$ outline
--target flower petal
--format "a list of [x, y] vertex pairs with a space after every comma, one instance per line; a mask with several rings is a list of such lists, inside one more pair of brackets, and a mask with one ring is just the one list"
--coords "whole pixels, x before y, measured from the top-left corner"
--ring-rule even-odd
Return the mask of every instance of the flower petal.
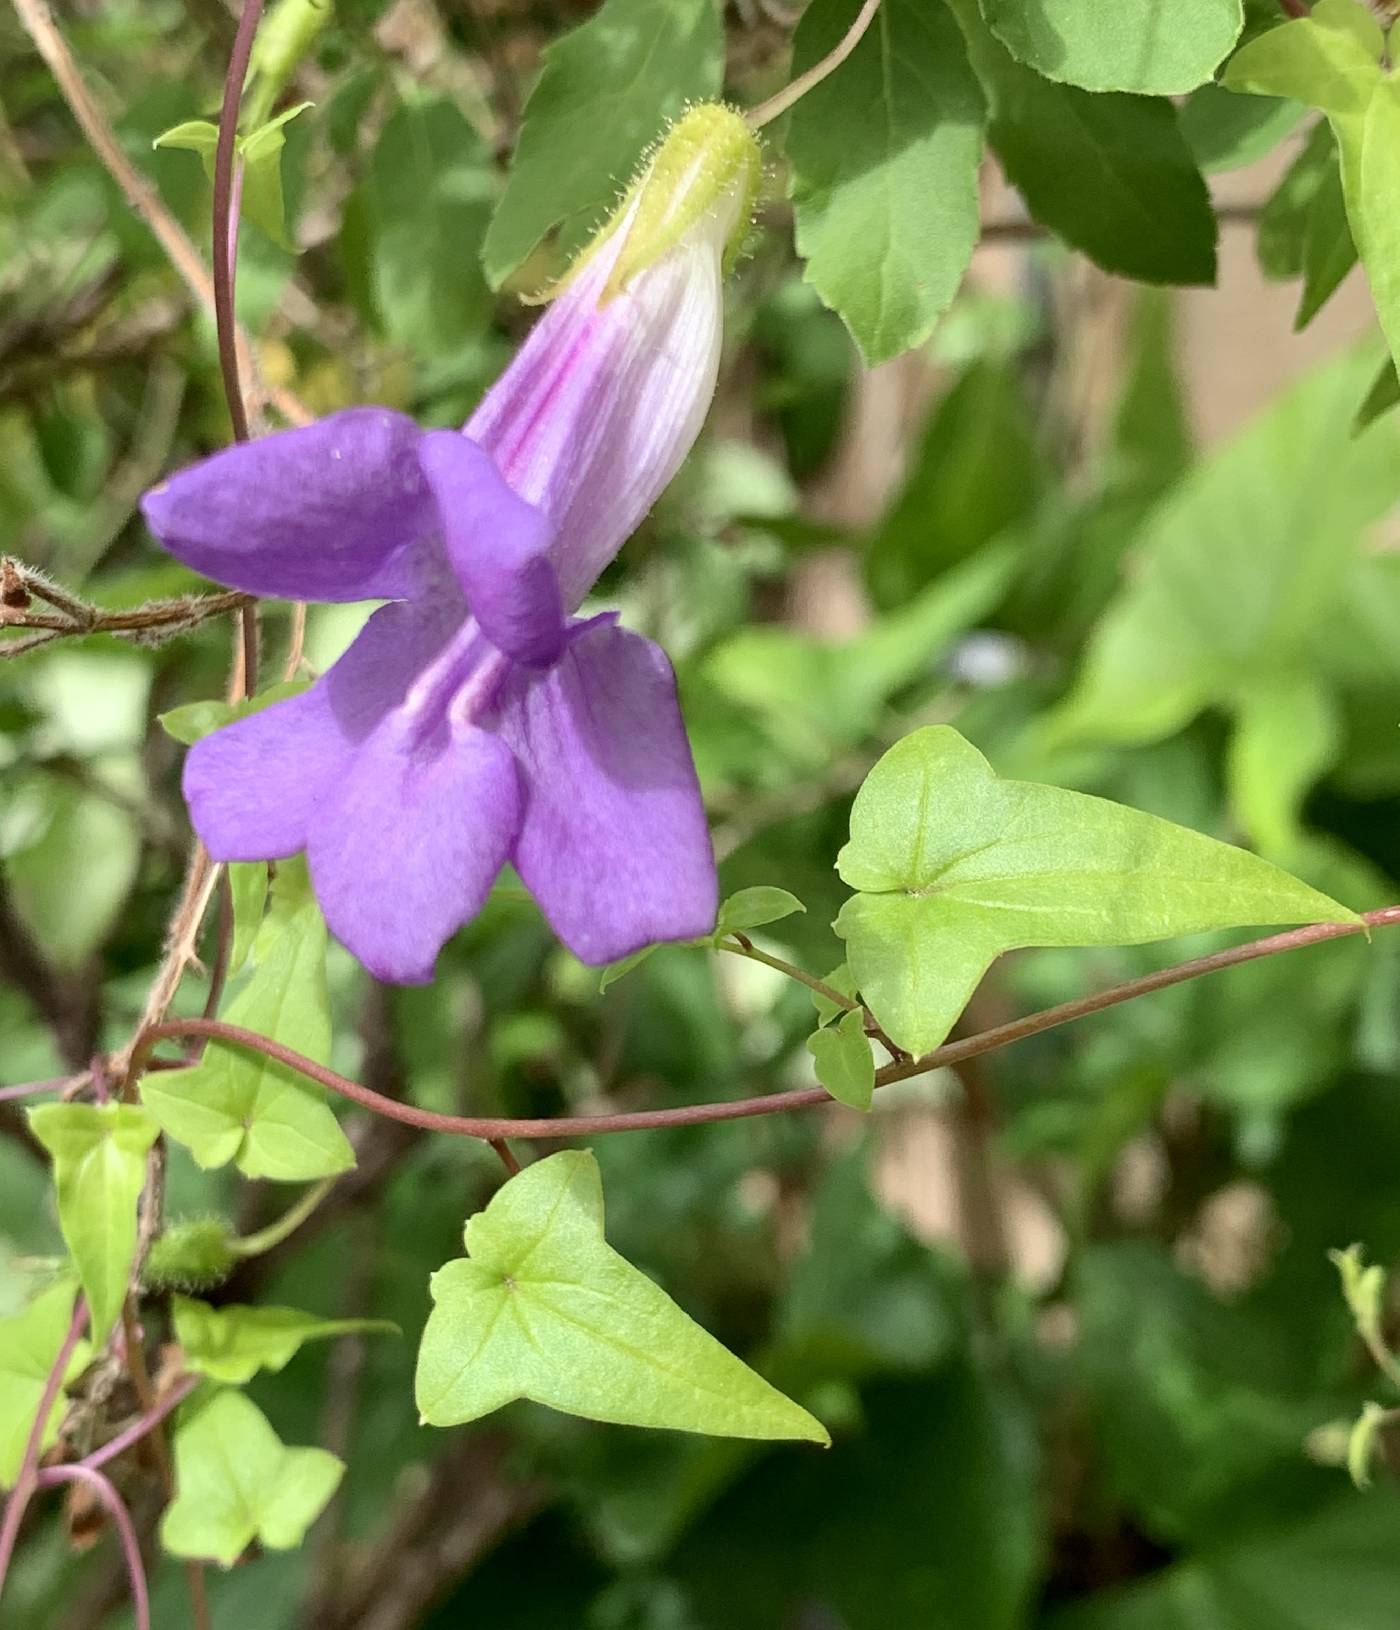
[[174, 475], [146, 495], [141, 505], [151, 531], [167, 550], [205, 576], [255, 594], [331, 602], [400, 597], [416, 592], [434, 572], [436, 513], [416, 455], [421, 433], [412, 420], [384, 408], [349, 408], [307, 427], [283, 431], [222, 451]]
[[698, 435], [714, 391], [720, 353], [722, 313], [721, 265], [728, 217], [707, 219], [608, 299], [601, 297], [626, 237], [627, 217], [583, 265], [546, 312], [466, 426], [467, 434], [486, 448], [515, 492], [547, 513], [556, 530], [553, 558], [566, 609], [573, 611], [667, 486]]
[[678, 707], [671, 664], [659, 647], [608, 620], [582, 626], [556, 667], [544, 675], [513, 674], [499, 704], [497, 729], [515, 752], [524, 787], [524, 817], [514, 853], [515, 865], [560, 938], [586, 963], [605, 964], [655, 941], [698, 937], [713, 929], [718, 904], [715, 865], [693, 762]]
[[449, 598], [421, 606], [398, 603], [376, 610], [346, 654], [308, 691], [218, 730], [193, 745], [185, 761], [183, 788], [195, 829], [215, 860], [281, 859], [305, 848], [312, 813], [341, 776], [351, 751], [404, 696], [411, 682], [441, 649], [466, 612]]
[[496, 648], [523, 664], [544, 666], [555, 661], [563, 645], [564, 623], [558, 584], [548, 556], [554, 533], [544, 513], [515, 495], [486, 451], [458, 431], [439, 430], [425, 433], [418, 444], [421, 466], [437, 504], [446, 553], [479, 626]]
[[442, 721], [424, 741], [409, 713], [395, 711], [349, 757], [344, 773], [312, 820], [307, 852], [314, 888], [330, 929], [377, 978], [396, 983], [428, 983], [442, 944], [481, 908], [516, 836], [520, 809], [519, 778], [510, 751], [498, 737], [467, 723]]

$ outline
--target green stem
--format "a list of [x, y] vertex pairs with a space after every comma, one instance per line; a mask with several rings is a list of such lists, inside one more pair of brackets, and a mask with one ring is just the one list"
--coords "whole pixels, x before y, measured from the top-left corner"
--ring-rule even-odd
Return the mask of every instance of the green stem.
[[257, 1232], [231, 1241], [228, 1248], [235, 1256], [249, 1258], [262, 1254], [279, 1244], [301, 1226], [330, 1191], [337, 1179], [328, 1177], [310, 1187], [281, 1217]]
[[744, 934], [736, 933], [732, 936], [734, 943], [727, 940], [720, 941], [717, 948], [764, 964], [803, 984], [844, 1011], [857, 1011], [862, 1007], [860, 1002], [840, 992], [826, 982], [809, 974], [789, 962], [759, 949]]

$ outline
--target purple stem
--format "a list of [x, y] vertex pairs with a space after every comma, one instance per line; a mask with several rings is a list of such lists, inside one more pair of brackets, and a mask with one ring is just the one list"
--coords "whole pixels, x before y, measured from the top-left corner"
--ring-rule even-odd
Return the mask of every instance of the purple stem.
[[45, 1430], [73, 1354], [88, 1322], [88, 1307], [80, 1296], [75, 1306], [70, 1326], [49, 1374], [26, 1446], [14, 1488], [5, 1506], [0, 1526], [0, 1592], [4, 1586], [25, 1512], [38, 1482], [38, 1466]]
[[222, 377], [236, 441], [246, 441], [250, 435], [243, 401], [236, 346], [234, 294], [234, 248], [236, 244], [238, 199], [235, 187], [235, 148], [239, 109], [255, 34], [263, 8], [263, 0], [245, 0], [235, 37], [224, 88], [214, 161], [212, 246], [215, 314]]
[[45, 1469], [37, 1474], [38, 1487], [49, 1487], [71, 1482], [82, 1483], [91, 1489], [102, 1503], [117, 1533], [125, 1558], [137, 1630], [151, 1630], [148, 1589], [139, 1541], [129, 1514], [117, 1491], [105, 1476], [85, 1464], [75, 1463]]
[[[200, 1376], [188, 1376], [175, 1386], [161, 1401], [108, 1442], [77, 1463], [87, 1470], [95, 1470], [113, 1460], [143, 1438], [194, 1391], [199, 1384]], [[48, 1473], [40, 1472], [41, 1485]]]
[[13, 1101], [45, 1093], [64, 1090], [83, 1077], [64, 1077], [19, 1084], [0, 1088], [0, 1103]]

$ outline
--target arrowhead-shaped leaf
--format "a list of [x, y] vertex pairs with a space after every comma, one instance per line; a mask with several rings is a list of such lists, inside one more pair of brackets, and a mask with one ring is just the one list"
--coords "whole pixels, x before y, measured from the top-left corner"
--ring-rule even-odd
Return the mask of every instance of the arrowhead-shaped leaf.
[[468, 1258], [451, 1261], [431, 1279], [434, 1306], [420, 1348], [416, 1384], [418, 1408], [427, 1423], [444, 1427], [473, 1420], [519, 1398], [528, 1398], [562, 1411], [602, 1421], [743, 1438], [829, 1440], [821, 1423], [764, 1381], [690, 1319], [654, 1282], [608, 1247], [603, 1235], [603, 1199], [598, 1166], [590, 1153], [569, 1151], [549, 1156], [511, 1179], [465, 1227]]
[[60, 1227], [74, 1261], [90, 1309], [92, 1342], [99, 1345], [106, 1339], [125, 1298], [136, 1247], [137, 1203], [146, 1178], [146, 1156], [160, 1131], [153, 1117], [140, 1105], [104, 1104], [46, 1104], [28, 1112], [35, 1136], [52, 1157]]
[[176, 1556], [212, 1560], [229, 1567], [255, 1538], [271, 1549], [294, 1549], [334, 1494], [344, 1470], [341, 1460], [321, 1448], [285, 1448], [262, 1412], [239, 1391], [221, 1390], [178, 1429], [174, 1442], [178, 1494], [161, 1521], [161, 1538], [166, 1550]]
[[[214, 1168], [233, 1160], [246, 1175], [294, 1182], [331, 1175], [354, 1166], [354, 1154], [320, 1087], [281, 1064], [255, 1053], [212, 1041], [198, 1066], [148, 1075], [142, 1083], [142, 1099], [168, 1135], [187, 1145], [200, 1165]], [[253, 973], [228, 1008], [226, 1019], [281, 1042], [315, 1060], [327, 1060], [331, 1036], [325, 969], [327, 932], [301, 862], [282, 861], [271, 891], [268, 913], [253, 945]]]
[[[0, 1320], [0, 1488], [11, 1488], [18, 1473], [44, 1390], [71, 1322], [76, 1291], [71, 1281], [50, 1285], [20, 1311]], [[46, 1450], [55, 1440], [66, 1406], [64, 1397], [56, 1398], [40, 1445]], [[89, 1361], [90, 1345], [80, 1342], [66, 1371], [65, 1382], [77, 1376]]]
[[177, 1295], [171, 1299], [175, 1333], [188, 1368], [218, 1381], [241, 1386], [262, 1370], [281, 1371], [304, 1343], [355, 1333], [401, 1333], [391, 1321], [371, 1319], [328, 1320], [290, 1307], [234, 1305], [218, 1309], [200, 1300]]
[[799, 899], [787, 890], [770, 886], [755, 886], [741, 890], [724, 900], [719, 908], [713, 940], [716, 944], [726, 936], [777, 921], [794, 914], [805, 912], [805, 907]]
[[999, 779], [982, 755], [949, 726], [932, 726], [915, 732], [888, 750], [867, 779], [853, 804], [850, 841], [837, 859], [842, 878], [858, 892], [836, 919], [856, 982], [871, 1010], [895, 1042], [917, 1053], [942, 1042], [992, 960], [1005, 951], [1020, 947], [1128, 945], [1209, 929], [1243, 925], [1358, 920], [1353, 912], [1259, 858], [1156, 817], [1102, 799], [1048, 786]]

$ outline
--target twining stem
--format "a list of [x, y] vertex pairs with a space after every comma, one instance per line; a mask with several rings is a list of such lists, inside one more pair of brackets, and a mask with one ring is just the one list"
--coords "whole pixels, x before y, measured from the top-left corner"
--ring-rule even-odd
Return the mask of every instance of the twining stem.
[[89, 1314], [86, 1301], [80, 1296], [75, 1305], [69, 1328], [47, 1377], [36, 1415], [30, 1430], [19, 1470], [0, 1523], [0, 1589], [2, 1589], [9, 1570], [24, 1514], [38, 1484], [39, 1464], [45, 1432], [75, 1350], [88, 1324]]
[[48, 1486], [77, 1482], [89, 1487], [103, 1506], [117, 1534], [127, 1569], [136, 1630], [151, 1630], [148, 1587], [138, 1537], [126, 1506], [108, 1478], [88, 1464], [72, 1463], [47, 1469], [38, 1475], [39, 1486]]
[[[159, 1040], [198, 1036], [244, 1047], [273, 1059], [374, 1112], [420, 1129], [485, 1139], [583, 1137], [613, 1133], [664, 1129], [767, 1115], [833, 1103], [824, 1088], [803, 1089], [736, 1100], [663, 1109], [582, 1116], [523, 1119], [450, 1116], [426, 1110], [384, 1096], [254, 1031], [217, 1021], [190, 1018], [165, 1021], [144, 1031], [131, 1064], [137, 1073]], [[1157, 971], [1099, 992], [943, 1045], [919, 1057], [886, 1065], [875, 1073], [877, 1088], [970, 1059], [1146, 994], [1239, 964], [1400, 923], [1400, 904], [1367, 913], [1355, 922], [1314, 924], [1268, 936]]]
[[[245, 0], [234, 40], [225, 81], [214, 163], [213, 190], [213, 293], [221, 372], [236, 441], [249, 440], [249, 427], [241, 386], [234, 299], [237, 217], [234, 195], [234, 167], [238, 114], [255, 35], [263, 7], [263, 0]], [[247, 663], [247, 639], [245, 623], [245, 673], [252, 674]]]
[[[89, 1469], [97, 1469], [113, 1460], [144, 1439], [160, 1425], [200, 1384], [201, 1377], [192, 1375], [184, 1378], [120, 1433], [84, 1458], [80, 1464]], [[51, 1477], [51, 1471], [41, 1471], [38, 1478], [41, 1486]]]

